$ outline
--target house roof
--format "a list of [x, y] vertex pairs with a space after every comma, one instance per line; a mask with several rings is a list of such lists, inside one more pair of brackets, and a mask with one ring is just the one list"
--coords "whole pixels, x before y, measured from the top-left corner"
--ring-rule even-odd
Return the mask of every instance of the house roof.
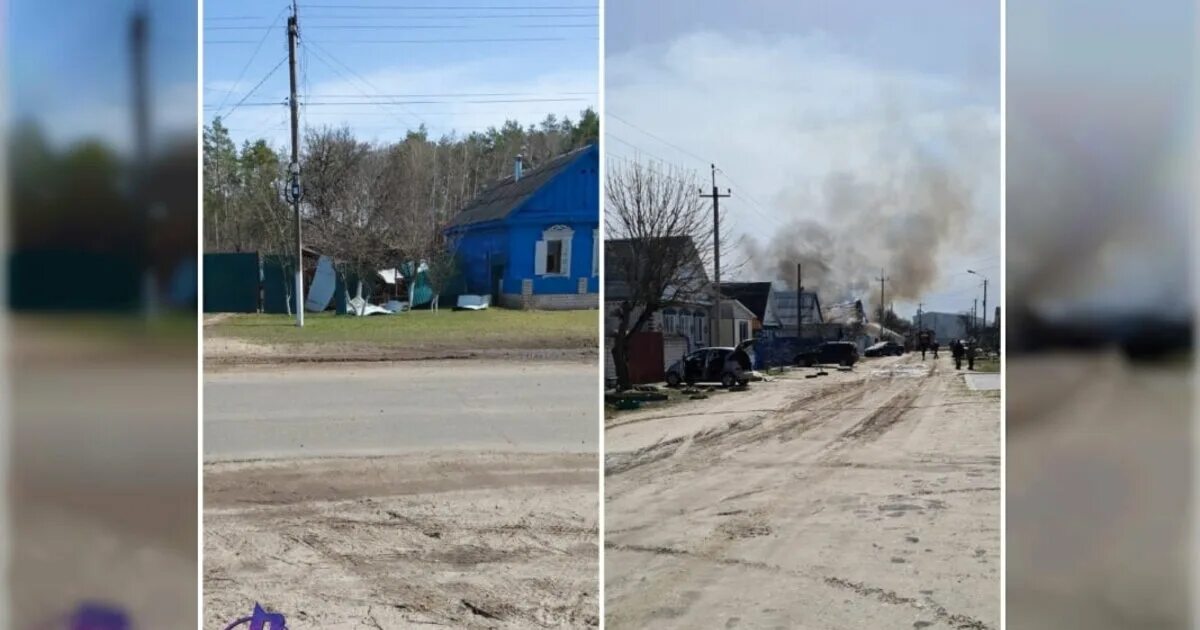
[[[605, 239], [604, 243], [605, 273], [604, 278], [606, 299], [623, 299], [629, 296], [628, 278], [624, 276], [628, 268], [628, 263], [634, 255], [633, 239]], [[707, 277], [694, 243], [690, 237], [684, 236], [661, 237], [665, 243], [675, 243], [680, 247], [687, 248], [685, 253], [694, 260], [702, 282], [707, 283]]]
[[731, 298], [740, 302], [747, 308], [761, 321], [766, 321], [766, 311], [772, 288], [772, 282], [722, 282], [721, 287], [721, 293], [723, 297]]
[[485, 189], [453, 218], [449, 227], [459, 227], [507, 218], [539, 190], [564, 171], [578, 158], [590, 151], [596, 151], [595, 145], [588, 145], [563, 154], [524, 172], [518, 181], [511, 175], [493, 184]]
[[722, 319], [751, 319], [756, 317], [753, 312], [743, 305], [739, 300], [725, 300], [721, 302], [721, 315]]
[[[796, 294], [795, 290], [782, 290], [776, 292], [773, 308], [776, 319], [773, 323], [785, 329], [794, 329], [797, 325], [797, 315]], [[817, 294], [810, 291], [804, 291], [800, 294], [801, 304], [801, 324], [823, 324], [825, 320]]]
[[826, 321], [832, 323], [851, 324], [849, 325], [864, 323], [867, 319], [865, 311], [860, 300], [844, 302], [826, 305], [824, 311]]

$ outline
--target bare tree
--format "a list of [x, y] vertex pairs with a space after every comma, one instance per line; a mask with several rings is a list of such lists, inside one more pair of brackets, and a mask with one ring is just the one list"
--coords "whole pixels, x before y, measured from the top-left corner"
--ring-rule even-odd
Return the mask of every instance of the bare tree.
[[643, 330], [656, 312], [666, 307], [711, 298], [711, 287], [706, 271], [713, 252], [713, 227], [708, 207], [698, 195], [698, 187], [693, 178], [678, 171], [665, 170], [661, 165], [633, 163], [609, 167], [605, 191], [606, 261], [606, 288], [610, 287], [618, 302], [611, 314], [616, 320], [612, 356], [617, 374], [618, 388], [622, 391], [631, 387], [628, 360], [631, 337]]
[[451, 237], [442, 241], [441, 246], [427, 257], [426, 266], [426, 276], [433, 294], [431, 305], [431, 310], [438, 311], [440, 296], [457, 277], [459, 270], [458, 260], [457, 241]]

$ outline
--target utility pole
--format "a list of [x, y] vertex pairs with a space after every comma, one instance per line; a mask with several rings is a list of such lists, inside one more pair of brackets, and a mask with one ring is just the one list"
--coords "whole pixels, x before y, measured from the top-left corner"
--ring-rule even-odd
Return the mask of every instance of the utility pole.
[[923, 316], [923, 302], [918, 302], [917, 319], [917, 328], [919, 333], [923, 328], [923, 322], [922, 324]]
[[796, 294], [797, 300], [797, 336], [798, 342], [802, 340], [802, 297], [803, 293], [802, 276], [802, 265], [797, 262], [797, 290]]
[[880, 327], [884, 326], [885, 322], [885, 303], [886, 305], [885, 296], [885, 283], [890, 279], [884, 276], [884, 269], [881, 267], [881, 274], [877, 279], [880, 283], [880, 291], [881, 295], [880, 302]]
[[152, 232], [152, 217], [147, 191], [149, 175], [149, 105], [147, 85], [147, 65], [148, 13], [144, 2], [138, 2], [131, 20], [131, 36], [134, 140], [136, 172], [135, 195], [138, 215], [139, 237], [142, 256], [142, 303], [144, 315], [151, 317], [157, 314], [158, 301], [157, 280], [153, 263]]
[[982, 326], [986, 334], [987, 324], [986, 316], [987, 308], [987, 295], [988, 279], [984, 277], [983, 282], [982, 316], [983, 322]]
[[978, 328], [978, 319], [977, 314], [978, 302], [978, 298], [973, 298], [972, 317], [973, 337]]
[[293, 13], [288, 19], [287, 35], [288, 39], [290, 85], [291, 145], [291, 162], [289, 166], [290, 181], [289, 186], [289, 197], [294, 209], [297, 256], [295, 278], [295, 286], [296, 326], [303, 327], [304, 321], [303, 256], [300, 207], [301, 190], [300, 185], [298, 105], [297, 94], [296, 57], [296, 47], [298, 36], [298, 14], [295, 0], [293, 0]]
[[714, 277], [715, 299], [715, 326], [710, 335], [713, 339], [712, 346], [720, 345], [721, 305], [720, 274], [720, 243], [719, 220], [719, 198], [731, 197], [731, 190], [727, 189], [727, 194], [720, 194], [715, 181], [715, 164], [712, 164], [712, 193], [705, 195], [701, 189], [700, 197], [711, 198], [713, 205], [714, 237]]

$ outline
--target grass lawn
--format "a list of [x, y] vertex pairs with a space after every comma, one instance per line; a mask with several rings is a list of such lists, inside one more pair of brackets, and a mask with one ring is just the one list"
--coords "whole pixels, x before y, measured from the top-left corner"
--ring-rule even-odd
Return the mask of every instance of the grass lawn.
[[974, 367], [976, 372], [1000, 372], [1000, 361], [996, 359], [979, 359], [975, 361]]
[[267, 344], [364, 344], [421, 348], [466, 349], [569, 349], [598, 347], [599, 311], [528, 311], [491, 308], [483, 311], [453, 311], [448, 309], [437, 312], [418, 310], [400, 314], [359, 317], [328, 313], [306, 314], [304, 329], [297, 328], [292, 317], [279, 314], [239, 314], [230, 316], [205, 328], [205, 336], [234, 338], [246, 341]]

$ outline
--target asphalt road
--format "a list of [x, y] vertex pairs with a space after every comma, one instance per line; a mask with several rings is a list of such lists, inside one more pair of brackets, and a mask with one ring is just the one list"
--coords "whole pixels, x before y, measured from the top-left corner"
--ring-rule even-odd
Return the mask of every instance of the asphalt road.
[[518, 452], [596, 452], [598, 444], [597, 369], [593, 362], [488, 362], [459, 360], [361, 364], [329, 364], [294, 366], [254, 366], [207, 371], [204, 386], [204, 456], [206, 461], [401, 453], [418, 451], [479, 450]]

